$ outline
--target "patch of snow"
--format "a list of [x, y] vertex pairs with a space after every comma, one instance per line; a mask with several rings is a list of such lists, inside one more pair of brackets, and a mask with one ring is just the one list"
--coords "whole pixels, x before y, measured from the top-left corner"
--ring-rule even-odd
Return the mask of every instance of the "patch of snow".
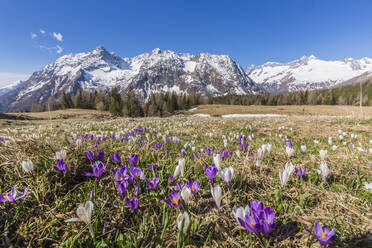
[[194, 108], [188, 110], [189, 112], [193, 112], [193, 111], [197, 110], [198, 107], [194, 107]]
[[283, 117], [287, 117], [287, 115], [275, 114], [228, 114], [220, 116], [223, 118], [242, 118], [246, 117], [253, 118], [264, 118], [268, 117], [273, 118]]
[[195, 114], [191, 116], [202, 117], [211, 117], [210, 114], [206, 114], [198, 113], [200, 114]]

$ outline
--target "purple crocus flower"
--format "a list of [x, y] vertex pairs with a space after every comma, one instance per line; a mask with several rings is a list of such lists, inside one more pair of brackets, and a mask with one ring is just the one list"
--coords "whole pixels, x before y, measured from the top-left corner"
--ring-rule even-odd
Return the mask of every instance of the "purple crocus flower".
[[195, 195], [197, 193], [200, 183], [195, 181], [189, 180], [187, 183], [187, 187], [191, 188], [190, 189], [192, 194]]
[[54, 166], [54, 170], [55, 169], [62, 172], [64, 175], [68, 169], [68, 166], [63, 163], [65, 162], [61, 159], [62, 160], [57, 160], [56, 162], [56, 166]]
[[155, 145], [155, 149], [160, 149], [162, 146], [163, 145], [162, 142], [157, 142]]
[[288, 138], [285, 142], [285, 146], [288, 147], [292, 147], [292, 143]]
[[25, 188], [23, 193], [19, 196], [17, 198], [17, 192], [15, 188], [13, 188], [11, 192], [12, 193], [4, 194], [0, 194], [0, 202], [3, 203], [9, 202], [13, 202], [20, 199], [25, 197], [28, 191], [28, 188]]
[[94, 173], [83, 173], [84, 176], [91, 176], [96, 177], [97, 182], [99, 182], [100, 178], [101, 178], [103, 173], [105, 172], [105, 168], [102, 162], [98, 161], [92, 166], [93, 172]]
[[96, 156], [97, 160], [102, 161], [103, 161], [105, 156], [105, 152], [102, 150], [100, 150], [98, 151]]
[[326, 246], [327, 244], [331, 242], [335, 239], [336, 231], [335, 229], [329, 230], [331, 229], [327, 226], [322, 227], [320, 223], [319, 222], [315, 222], [314, 229], [314, 233], [306, 229], [306, 230], [318, 240], [322, 246]]
[[124, 165], [119, 168], [120, 169], [114, 170], [112, 171], [115, 176], [115, 179], [114, 179], [110, 177], [109, 180], [115, 182], [119, 183], [125, 180], [125, 181], [129, 181], [127, 182], [131, 183], [131, 178], [127, 175], [128, 169], [128, 165]]
[[103, 150], [99, 150], [97, 153], [96, 157], [93, 152], [89, 151], [86, 152], [86, 155], [87, 157], [90, 161], [92, 163], [95, 161], [103, 161], [105, 154]]
[[259, 218], [261, 213], [264, 209], [263, 208], [263, 203], [260, 201], [251, 201], [251, 209], [252, 215], [258, 218]]
[[172, 185], [171, 184], [173, 181], [173, 176], [170, 176], [168, 179], [168, 185]]
[[130, 170], [130, 174], [132, 178], [132, 179], [137, 180], [139, 180], [141, 178], [142, 174], [142, 172], [140, 168], [138, 167], [131, 167]]
[[121, 162], [121, 159], [120, 154], [116, 153], [112, 155], [112, 158], [114, 162], [119, 163]]
[[93, 152], [89, 151], [87, 151], [86, 154], [87, 157], [90, 161], [92, 164], [94, 161], [94, 157], [95, 157]]
[[260, 223], [258, 219], [253, 217], [249, 215], [246, 215], [244, 220], [240, 218], [238, 218], [238, 220], [243, 227], [247, 230], [256, 234], [257, 234], [261, 231], [261, 227]]
[[197, 158], [197, 153], [194, 153], [193, 155], [193, 159], [196, 160]]
[[185, 155], [185, 153], [183, 149], [181, 152], [181, 157], [184, 157]]
[[158, 164], [152, 164], [154, 165], [150, 165], [149, 168], [149, 169], [151, 172], [155, 172], [156, 171], [158, 166], [156, 165]]
[[165, 150], [166, 155], [167, 159], [169, 155], [169, 151], [168, 148], [163, 149]]
[[224, 159], [228, 154], [229, 153], [225, 150], [222, 150], [221, 153], [221, 159], [224, 160]]
[[170, 195], [169, 194], [169, 199], [164, 200], [165, 203], [170, 206], [175, 207], [181, 208], [182, 206], [180, 199], [179, 193], [176, 191], [172, 191]]
[[214, 184], [214, 180], [216, 176], [217, 172], [217, 168], [216, 168], [215, 164], [213, 164], [210, 166], [205, 165], [205, 172], [208, 177], [210, 180], [212, 187]]
[[134, 166], [136, 166], [138, 162], [138, 155], [134, 154], [133, 153], [131, 157], [128, 157], [128, 159], [129, 163], [130, 163]]
[[306, 172], [306, 168], [300, 169], [302, 168], [295, 168], [295, 172], [296, 172], [300, 180], [303, 176], [304, 176]]
[[98, 142], [94, 142], [93, 146], [96, 148], [100, 145], [100, 142], [96, 141]]
[[135, 214], [138, 208], [138, 200], [137, 196], [135, 196], [131, 199], [133, 200], [131, 200], [127, 198], [126, 201], [126, 207], [131, 209]]
[[160, 177], [158, 176], [154, 179], [149, 179], [151, 180], [146, 179], [146, 183], [149, 189], [157, 190], [156, 189], [157, 185], [160, 179]]
[[4, 140], [4, 138], [0, 136], [0, 142]]
[[275, 228], [275, 214], [273, 210], [269, 207], [266, 207], [263, 211], [261, 217], [261, 223], [260, 223], [263, 228], [263, 230], [266, 236]]

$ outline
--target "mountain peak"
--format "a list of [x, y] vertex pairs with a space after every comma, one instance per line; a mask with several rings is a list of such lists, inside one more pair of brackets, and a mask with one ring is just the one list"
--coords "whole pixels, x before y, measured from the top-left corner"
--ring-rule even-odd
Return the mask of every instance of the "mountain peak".
[[160, 54], [162, 52], [160, 48], [156, 48], [152, 50], [151, 53], [154, 54]]
[[307, 56], [305, 55], [300, 58], [301, 61], [305, 61], [317, 59], [317, 57], [316, 56], [312, 54], [313, 55]]
[[94, 53], [92, 54], [97, 54], [101, 55], [109, 52], [102, 46], [99, 46], [97, 47], [92, 51]]

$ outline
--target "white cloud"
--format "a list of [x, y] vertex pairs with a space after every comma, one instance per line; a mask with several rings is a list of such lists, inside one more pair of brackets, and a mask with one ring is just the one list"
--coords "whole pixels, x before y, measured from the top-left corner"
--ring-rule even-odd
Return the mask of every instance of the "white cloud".
[[31, 33], [31, 39], [33, 39], [37, 37], [37, 34], [33, 33]]
[[4, 72], [0, 72], [0, 87], [6, 86], [14, 83], [18, 81], [19, 80], [25, 80], [31, 75], [22, 74], [12, 73]]
[[63, 48], [61, 46], [57, 45], [56, 48], [57, 46], [57, 51], [55, 51], [59, 54], [63, 52]]
[[62, 42], [63, 37], [61, 33], [59, 33], [53, 32], [52, 35], [54, 38], [61, 42]]
[[41, 29], [40, 28], [40, 33], [43, 34], [47, 33], [46, 32], [45, 30]]
[[62, 47], [58, 45], [49, 47], [47, 46], [40, 45], [40, 49], [44, 49], [50, 51], [54, 51], [59, 54], [63, 52], [63, 48]]

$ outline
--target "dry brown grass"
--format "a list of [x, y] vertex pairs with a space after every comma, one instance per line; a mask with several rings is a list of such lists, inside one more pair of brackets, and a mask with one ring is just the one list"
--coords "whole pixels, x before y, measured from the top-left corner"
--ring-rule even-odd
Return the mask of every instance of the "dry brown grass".
[[339, 106], [319, 105], [311, 106], [313, 105], [298, 106], [294, 105], [276, 106], [265, 106], [257, 105], [259, 106], [225, 105], [202, 105], [197, 107], [199, 108], [191, 113], [200, 113], [209, 114], [213, 116], [218, 116], [226, 114], [273, 114], [296, 115], [312, 115], [319, 116], [317, 115], [340, 116], [349, 116], [353, 118], [372, 118], [372, 106], [362, 108], [354, 106]]

